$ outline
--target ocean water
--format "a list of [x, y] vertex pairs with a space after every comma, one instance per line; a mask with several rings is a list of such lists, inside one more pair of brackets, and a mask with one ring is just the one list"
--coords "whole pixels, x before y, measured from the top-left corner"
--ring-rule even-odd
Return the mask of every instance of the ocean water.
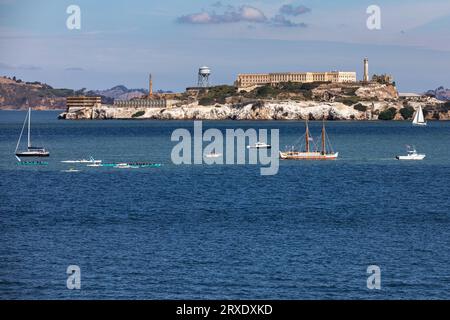
[[[327, 128], [335, 150], [340, 152], [339, 160], [331, 162], [281, 162], [278, 175], [261, 177], [259, 165], [173, 165], [169, 156], [175, 143], [170, 141], [171, 132], [178, 128], [192, 129], [193, 121], [57, 121], [55, 112], [33, 112], [32, 139], [50, 150], [49, 166], [43, 167], [17, 167], [13, 154], [25, 113], [1, 111], [0, 116], [0, 299], [427, 299], [450, 298], [450, 185], [450, 122], [432, 122], [425, 128], [416, 128], [405, 122], [329, 122]], [[280, 129], [280, 146], [291, 144], [304, 133], [303, 122], [203, 122], [204, 128]], [[84, 158], [90, 155], [105, 161], [147, 161], [163, 163], [163, 167], [127, 170], [62, 164], [61, 160]], [[395, 155], [405, 153], [405, 144], [414, 145], [428, 157], [422, 162], [401, 162], [394, 159]], [[81, 267], [81, 290], [68, 290], [66, 269], [70, 264]], [[367, 290], [368, 265], [378, 265], [381, 269], [381, 290]], [[321, 123], [311, 122], [311, 131], [318, 135]], [[81, 170], [77, 173], [61, 172], [72, 165]]]

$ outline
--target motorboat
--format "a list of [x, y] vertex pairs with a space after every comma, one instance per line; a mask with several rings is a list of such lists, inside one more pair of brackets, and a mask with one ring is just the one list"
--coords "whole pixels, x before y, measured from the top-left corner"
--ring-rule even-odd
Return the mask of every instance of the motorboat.
[[246, 147], [249, 149], [270, 149], [271, 147], [272, 146], [263, 142], [257, 142], [253, 145], [250, 145]]
[[407, 155], [402, 155], [396, 156], [396, 159], [399, 160], [422, 160], [427, 156], [424, 154], [419, 154], [416, 150], [415, 148], [408, 148], [407, 151]]

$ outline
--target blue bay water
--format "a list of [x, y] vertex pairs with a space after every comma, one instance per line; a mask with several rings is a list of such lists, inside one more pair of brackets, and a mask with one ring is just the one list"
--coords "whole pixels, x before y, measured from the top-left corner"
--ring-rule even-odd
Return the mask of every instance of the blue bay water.
[[[333, 162], [282, 162], [276, 176], [260, 176], [260, 166], [248, 165], [186, 165], [176, 166], [171, 163], [170, 154], [175, 143], [170, 141], [171, 132], [178, 128], [193, 129], [192, 121], [57, 121], [55, 112], [33, 112], [32, 139], [50, 150], [49, 166], [43, 167], [17, 167], [13, 154], [25, 113], [1, 111], [0, 116], [0, 299], [348, 299], [423, 299], [450, 298], [450, 206], [448, 181], [450, 176], [450, 122], [431, 122], [427, 128], [416, 128], [405, 122], [329, 122], [327, 128], [335, 150], [340, 152], [340, 159]], [[292, 144], [304, 133], [303, 122], [203, 122], [204, 128], [280, 129], [280, 146]], [[105, 161], [147, 161], [163, 163], [163, 167], [128, 170], [62, 164], [61, 160], [84, 158], [90, 155]], [[394, 155], [405, 153], [406, 144], [414, 145], [428, 157], [422, 162], [398, 162]], [[73, 264], [81, 267], [81, 290], [67, 290], [66, 285], [66, 267]], [[382, 290], [368, 290], [366, 268], [371, 264], [380, 265]], [[311, 122], [311, 131], [319, 135], [321, 123]], [[78, 173], [60, 172], [71, 166], [81, 169]]]

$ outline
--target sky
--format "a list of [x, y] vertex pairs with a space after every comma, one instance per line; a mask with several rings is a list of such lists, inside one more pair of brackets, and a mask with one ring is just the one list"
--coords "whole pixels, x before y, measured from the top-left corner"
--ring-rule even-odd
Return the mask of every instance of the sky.
[[[239, 73], [306, 71], [356, 71], [358, 79], [362, 78], [363, 58], [368, 57], [370, 74], [392, 73], [400, 92], [422, 92], [442, 86], [450, 88], [450, 0], [369, 0], [309, 0], [291, 1], [253, 0], [245, 1], [168, 0], [164, 1], [144, 0], [111, 1], [101, 0], [0, 0], [0, 75], [15, 76], [26, 81], [43, 81], [55, 87], [104, 89], [121, 84], [131, 88], [147, 88], [148, 72], [153, 74], [154, 89], [181, 91], [187, 87], [196, 85], [198, 68], [206, 64], [212, 71], [211, 84], [232, 84]], [[71, 14], [66, 11], [71, 4], [80, 7], [80, 29], [69, 29], [66, 23]], [[373, 13], [366, 10], [373, 4], [380, 8], [380, 29], [368, 29], [367, 22]]]

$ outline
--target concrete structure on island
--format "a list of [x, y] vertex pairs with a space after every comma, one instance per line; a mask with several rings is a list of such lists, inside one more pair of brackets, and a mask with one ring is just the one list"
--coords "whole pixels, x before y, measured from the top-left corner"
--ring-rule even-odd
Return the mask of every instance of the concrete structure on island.
[[164, 108], [168, 107], [168, 103], [166, 99], [146, 99], [139, 98], [137, 99], [126, 100], [114, 99], [114, 104], [112, 104], [116, 107], [127, 108]]
[[100, 96], [71, 96], [66, 98], [66, 107], [69, 108], [82, 108], [93, 107], [97, 105], [100, 106], [102, 102]]
[[357, 82], [356, 73], [357, 72], [330, 71], [332, 72], [296, 72], [274, 73], [244, 74], [239, 74], [235, 83], [238, 88], [243, 88], [271, 84], [271, 85], [286, 82], [302, 83], [319, 82], [346, 83]]

